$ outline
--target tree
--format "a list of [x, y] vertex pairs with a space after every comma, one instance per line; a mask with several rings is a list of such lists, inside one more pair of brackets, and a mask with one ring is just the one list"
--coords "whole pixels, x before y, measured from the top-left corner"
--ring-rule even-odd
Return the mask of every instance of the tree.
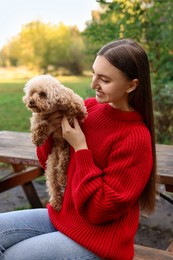
[[83, 40], [77, 27], [68, 27], [66, 26], [62, 23], [60, 23], [59, 26], [52, 26], [49, 31], [48, 39], [46, 45], [44, 56], [44, 60], [43, 62], [44, 64], [48, 64], [52, 66], [56, 69], [60, 68], [58, 67], [63, 67], [70, 71], [71, 73], [76, 74], [81, 74], [83, 70], [83, 63], [84, 45]]
[[1, 49], [0, 54], [0, 65], [5, 67], [11, 65], [11, 66], [15, 66], [19, 65], [20, 46], [18, 37], [13, 37], [12, 41], [9, 42], [8, 45], [5, 46]]
[[151, 67], [153, 73], [154, 79], [158, 81], [161, 74], [162, 81], [167, 82], [173, 80], [173, 68], [172, 64], [173, 60], [173, 0], [166, 0], [164, 1], [154, 1], [153, 5], [147, 10], [146, 14], [145, 25], [144, 23], [145, 31], [145, 40], [148, 47]]
[[20, 64], [24, 64], [32, 68], [40, 68], [41, 65], [44, 57], [45, 45], [47, 37], [48, 26], [39, 21], [34, 21], [23, 26], [23, 27], [19, 35], [19, 39], [21, 48], [21, 51], [19, 57]]
[[101, 11], [99, 12], [93, 12], [92, 17], [92, 21], [88, 22], [86, 30], [84, 31], [84, 35], [86, 38], [88, 49], [88, 53], [92, 55], [97, 52], [100, 47], [106, 43], [121, 38], [131, 38], [135, 39], [139, 42], [143, 37], [143, 31], [144, 15], [146, 11], [145, 7], [142, 5], [140, 0], [125, 0], [127, 1], [121, 0], [114, 0], [110, 2], [103, 0], [99, 0], [96, 2], [100, 3]]
[[34, 68], [41, 70], [45, 73], [49, 71], [50, 66], [52, 70], [58, 70], [59, 68], [63, 68], [71, 73], [76, 74], [81, 74], [83, 70], [84, 43], [81, 35], [77, 27], [73, 26], [71, 27], [65, 26], [62, 22], [58, 25], [45, 24], [39, 21], [34, 21], [25, 25], [24, 25], [20, 33], [15, 37], [1, 50], [0, 55], [1, 64], [5, 66], [9, 64], [14, 66], [23, 65], [33, 69]]
[[99, 12], [93, 12], [92, 19], [91, 21], [87, 23], [87, 27], [84, 33], [88, 47], [87, 52], [92, 55], [96, 53], [101, 46], [108, 42], [121, 38], [131, 38], [143, 44], [148, 52], [153, 71], [157, 72], [161, 70], [165, 74], [165, 63], [166, 61], [166, 66], [169, 71], [169, 76], [166, 72], [165, 77], [168, 78], [173, 74], [173, 67], [170, 63], [172, 59], [173, 25], [173, 1], [169, 0], [161, 1], [157, 0], [153, 1], [149, 0], [113, 0], [109, 2], [105, 0], [96, 0], [100, 3], [101, 11]]

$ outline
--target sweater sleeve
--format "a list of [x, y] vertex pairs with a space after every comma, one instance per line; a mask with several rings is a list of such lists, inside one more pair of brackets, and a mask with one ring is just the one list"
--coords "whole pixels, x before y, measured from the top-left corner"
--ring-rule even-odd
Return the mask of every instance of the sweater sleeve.
[[46, 163], [49, 153], [50, 153], [53, 146], [53, 141], [51, 137], [51, 135], [45, 142], [45, 143], [38, 147], [36, 149], [37, 156], [40, 163], [45, 170], [46, 168]]
[[120, 145], [114, 145], [108, 161], [108, 166], [103, 170], [99, 169], [95, 164], [93, 160], [92, 153], [90, 150], [80, 150], [75, 153], [76, 169], [72, 184], [72, 192], [73, 199], [76, 209], [81, 216], [94, 224], [101, 224], [118, 218], [128, 211], [133, 204], [137, 202], [149, 178], [152, 167], [152, 153], [150, 141], [142, 137], [142, 140], [131, 143], [129, 137]]

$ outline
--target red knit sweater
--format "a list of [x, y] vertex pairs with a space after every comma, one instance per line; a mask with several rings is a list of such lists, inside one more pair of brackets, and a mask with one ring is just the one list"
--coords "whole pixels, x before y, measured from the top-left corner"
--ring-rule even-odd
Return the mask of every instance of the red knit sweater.
[[[91, 251], [103, 259], [124, 260], [129, 260], [133, 258], [134, 252], [134, 237], [138, 226], [139, 216], [139, 197], [147, 182], [152, 168], [152, 159], [151, 138], [148, 130], [144, 124], [140, 115], [136, 112], [126, 112], [113, 108], [108, 104], [98, 104], [94, 98], [86, 100], [88, 116], [83, 125], [82, 129], [86, 137], [88, 149], [80, 150], [76, 152], [71, 147], [71, 155], [67, 173], [68, 179], [61, 211], [57, 212], [49, 205], [47, 206], [51, 220], [56, 229], [60, 231], [78, 243]], [[46, 160], [52, 146], [52, 142], [50, 137], [45, 144], [37, 148], [37, 153], [41, 164], [45, 167]]]

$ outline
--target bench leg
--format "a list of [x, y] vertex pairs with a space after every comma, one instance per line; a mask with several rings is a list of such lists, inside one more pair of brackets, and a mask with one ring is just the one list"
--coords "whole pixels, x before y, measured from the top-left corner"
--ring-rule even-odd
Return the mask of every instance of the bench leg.
[[[42, 208], [43, 206], [34, 187], [32, 182], [31, 181], [24, 183], [22, 186], [22, 187], [27, 198], [33, 209], [34, 208]], [[25, 166], [20, 164], [12, 164], [13, 169], [15, 173], [16, 173], [25, 169]]]
[[32, 207], [33, 208], [42, 208], [43, 206], [40, 200], [36, 191], [32, 182], [28, 182], [28, 183], [23, 184], [22, 187], [28, 200]]
[[173, 253], [173, 241], [169, 246], [166, 251], [171, 252]]

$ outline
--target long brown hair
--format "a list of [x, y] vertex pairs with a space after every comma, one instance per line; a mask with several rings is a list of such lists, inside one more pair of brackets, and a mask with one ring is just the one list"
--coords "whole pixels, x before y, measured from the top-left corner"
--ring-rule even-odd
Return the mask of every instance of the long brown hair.
[[152, 142], [153, 164], [153, 168], [149, 180], [142, 193], [140, 199], [140, 203], [141, 209], [147, 213], [151, 213], [155, 208], [157, 180], [156, 163], [155, 135], [152, 96], [150, 73], [149, 63], [147, 55], [144, 49], [136, 42], [130, 39], [122, 39], [109, 43], [101, 48], [97, 55], [101, 55], [105, 57], [110, 63], [121, 71], [131, 80], [138, 79], [139, 83], [137, 88], [129, 94], [128, 99], [129, 105], [139, 112], [143, 118], [145, 124], [150, 132]]

